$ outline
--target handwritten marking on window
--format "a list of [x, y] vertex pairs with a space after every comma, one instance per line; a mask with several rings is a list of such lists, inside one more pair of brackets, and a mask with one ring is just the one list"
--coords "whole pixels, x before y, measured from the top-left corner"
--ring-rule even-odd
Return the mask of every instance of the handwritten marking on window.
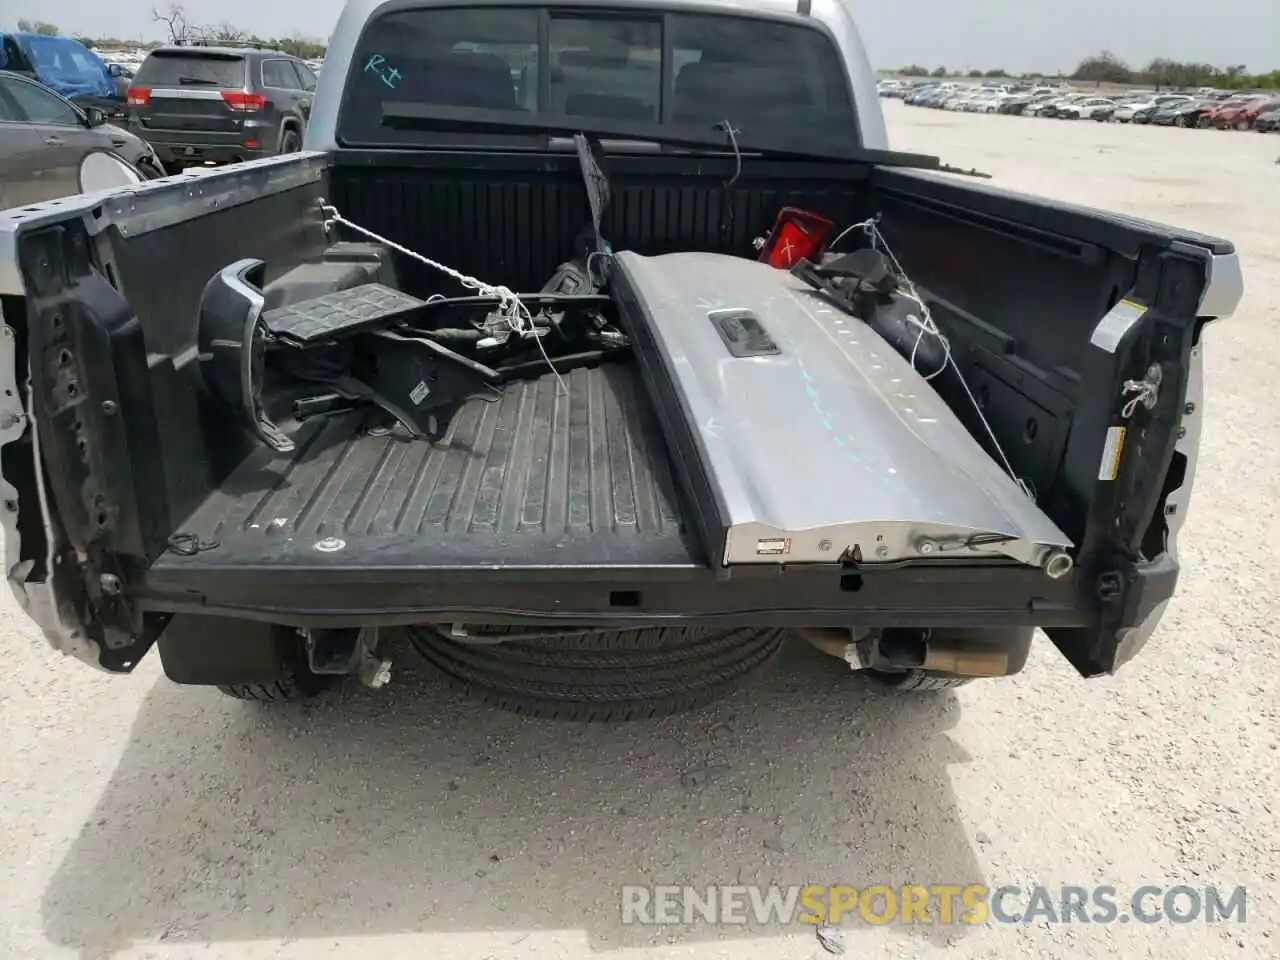
[[391, 89], [395, 89], [403, 76], [399, 69], [390, 64], [384, 56], [379, 54], [370, 55], [364, 67], [364, 72], [373, 74]]

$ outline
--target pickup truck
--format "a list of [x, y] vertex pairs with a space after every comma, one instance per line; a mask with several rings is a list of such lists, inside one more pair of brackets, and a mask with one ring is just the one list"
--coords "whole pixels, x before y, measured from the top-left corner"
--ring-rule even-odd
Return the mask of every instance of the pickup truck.
[[7, 574], [19, 602], [56, 648], [108, 672], [130, 672], [154, 645], [169, 679], [263, 701], [310, 696], [344, 673], [378, 687], [410, 646], [458, 687], [501, 707], [547, 716], [611, 721], [696, 707], [736, 686], [800, 638], [892, 688], [929, 689], [1019, 672], [1038, 627], [1084, 678], [1112, 673], [1144, 647], [1177, 586], [1176, 542], [1197, 465], [1204, 328], [1237, 308], [1243, 280], [1232, 244], [1206, 235], [1009, 192], [921, 156], [892, 150], [850, 0], [635, 0], [625, 3], [511, 1], [460, 6], [437, 0], [350, 0], [332, 36], [302, 151], [18, 209], [0, 215], [0, 459]]

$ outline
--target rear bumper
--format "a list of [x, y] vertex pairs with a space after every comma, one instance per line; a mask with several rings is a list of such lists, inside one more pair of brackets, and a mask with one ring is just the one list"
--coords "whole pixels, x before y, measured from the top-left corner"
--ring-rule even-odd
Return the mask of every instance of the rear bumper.
[[[144, 610], [212, 614], [300, 627], [389, 626], [447, 620], [574, 625], [678, 624], [841, 627], [855, 624], [867, 626], [966, 627], [1002, 626], [1087, 627], [1089, 617], [1070, 578], [1053, 582], [1037, 570], [1012, 565], [956, 565], [952, 563], [854, 574], [835, 568], [778, 568], [738, 571], [725, 580], [704, 567], [537, 567], [469, 570], [377, 565], [373, 548], [365, 557], [353, 556], [324, 570], [313, 564], [285, 567], [265, 561], [239, 566], [217, 564], [218, 549], [189, 558], [163, 558], [150, 568], [134, 599]], [[1171, 594], [1173, 582], [1159, 585]]]
[[237, 162], [275, 155], [277, 148], [277, 133], [274, 128], [247, 122], [242, 131], [231, 133], [148, 129], [134, 122], [129, 125], [129, 131], [147, 141], [166, 165], [174, 163]]

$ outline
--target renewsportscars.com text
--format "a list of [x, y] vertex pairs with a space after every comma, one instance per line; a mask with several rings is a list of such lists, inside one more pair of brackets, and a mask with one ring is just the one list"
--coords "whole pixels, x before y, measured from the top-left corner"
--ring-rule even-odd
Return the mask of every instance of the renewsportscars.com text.
[[701, 887], [679, 886], [624, 886], [620, 892], [623, 924], [790, 924], [837, 925], [843, 923], [926, 925], [1030, 924], [1034, 923], [1127, 924], [1245, 922], [1247, 909], [1247, 890], [1243, 887], [1232, 888], [1142, 885], [1123, 893], [1113, 886], [1003, 886], [938, 884], [897, 886], [875, 885], [860, 888], [850, 885], [764, 886], [730, 885]]

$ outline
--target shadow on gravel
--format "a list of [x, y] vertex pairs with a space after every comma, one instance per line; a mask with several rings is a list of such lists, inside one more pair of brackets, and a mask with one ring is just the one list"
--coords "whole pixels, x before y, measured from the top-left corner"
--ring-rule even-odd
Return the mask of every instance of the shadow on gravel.
[[[708, 710], [660, 721], [601, 727], [525, 719], [458, 698], [404, 653], [391, 684], [381, 692], [350, 685], [310, 705], [280, 709], [230, 701], [214, 691], [158, 682], [141, 706], [129, 746], [98, 804], [44, 893], [43, 914], [47, 936], [90, 957], [108, 957], [137, 940], [213, 942], [423, 932], [585, 930], [595, 950], [768, 935], [760, 926], [625, 927], [620, 920], [620, 884], [967, 884], [983, 878], [960, 824], [946, 767], [970, 759], [945, 733], [959, 717], [956, 697], [886, 693], [847, 673], [838, 662], [797, 643], [765, 678]], [[882, 928], [885, 937], [961, 938], [964, 929], [890, 926]]]

